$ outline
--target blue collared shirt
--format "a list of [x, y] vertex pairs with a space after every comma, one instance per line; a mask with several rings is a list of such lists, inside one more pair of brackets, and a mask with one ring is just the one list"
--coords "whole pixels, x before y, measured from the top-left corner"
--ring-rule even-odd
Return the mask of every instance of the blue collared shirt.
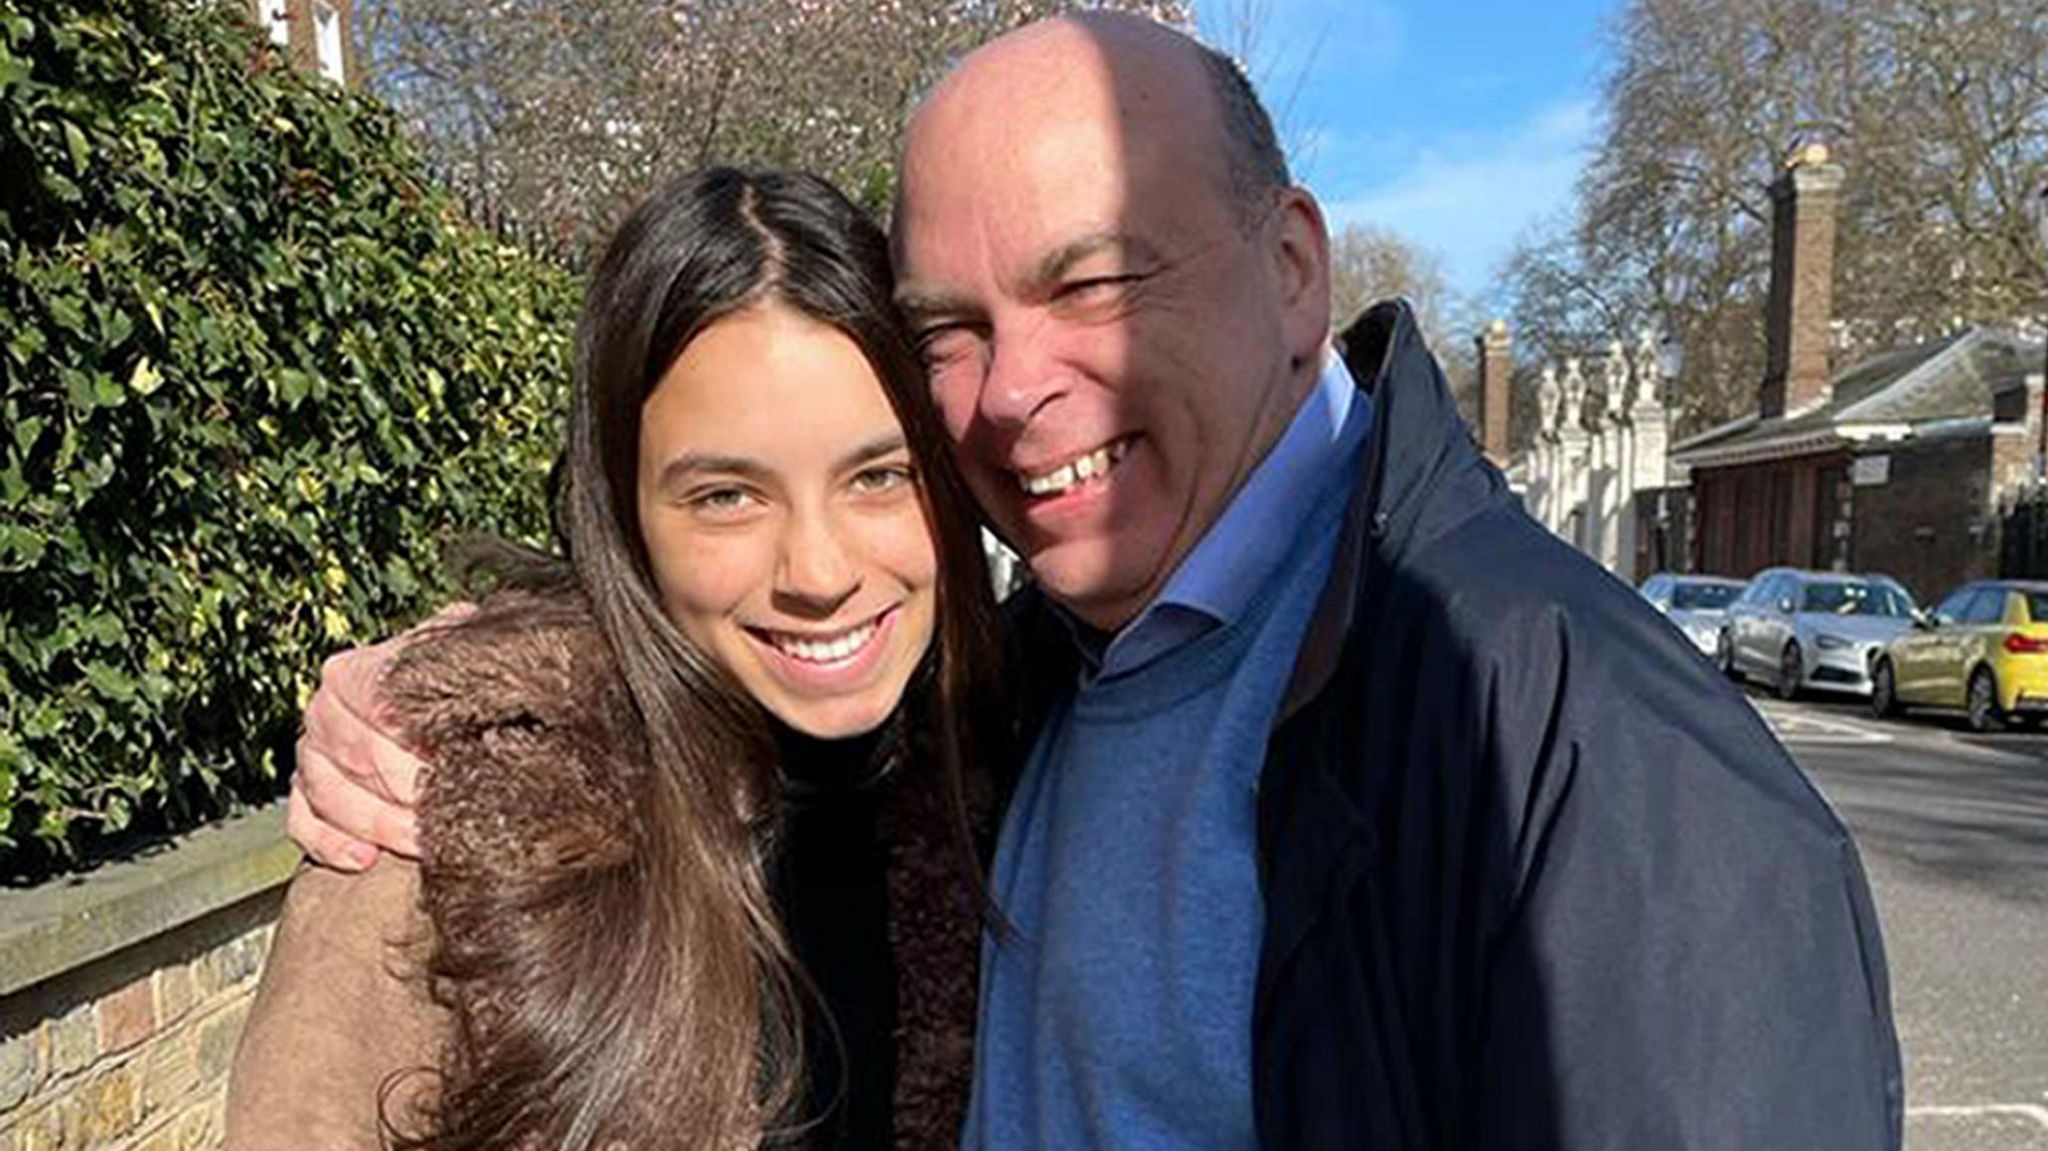
[[[1188, 554], [1155, 601], [1115, 635], [1097, 660], [1085, 642], [1080, 645], [1098, 677], [1131, 672], [1214, 628], [1235, 621], [1259, 587], [1280, 562], [1279, 548], [1290, 540], [1299, 524], [1299, 510], [1328, 474], [1368, 436], [1372, 421], [1371, 402], [1359, 392], [1341, 358], [1330, 351], [1318, 382], [1281, 437], [1219, 517]], [[1346, 426], [1355, 406], [1359, 415], [1355, 426]]]

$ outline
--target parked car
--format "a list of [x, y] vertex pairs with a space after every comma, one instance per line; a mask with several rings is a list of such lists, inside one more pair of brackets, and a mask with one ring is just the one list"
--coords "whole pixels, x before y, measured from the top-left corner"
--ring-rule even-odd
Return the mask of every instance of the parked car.
[[1884, 644], [1913, 627], [1915, 604], [1905, 588], [1887, 576], [1772, 568], [1758, 573], [1728, 608], [1716, 653], [1721, 670], [1736, 678], [1760, 677], [1772, 683], [1780, 697], [1789, 699], [1810, 688], [1865, 695], [1871, 692], [1870, 671], [1872, 660]]
[[1741, 581], [1715, 576], [1668, 573], [1658, 573], [1646, 579], [1640, 590], [1643, 596], [1678, 627], [1708, 659], [1714, 658], [1727, 607], [1741, 592], [1745, 586]]
[[1973, 730], [1998, 730], [2009, 718], [2032, 725], [2048, 710], [2048, 582], [1984, 581], [1959, 586], [1879, 653], [1872, 670], [1871, 706], [1880, 717], [1910, 707], [1961, 709]]

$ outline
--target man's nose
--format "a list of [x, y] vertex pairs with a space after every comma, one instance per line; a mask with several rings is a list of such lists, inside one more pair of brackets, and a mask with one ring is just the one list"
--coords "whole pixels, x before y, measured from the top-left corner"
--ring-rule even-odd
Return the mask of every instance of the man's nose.
[[859, 589], [860, 573], [842, 537], [842, 528], [827, 511], [799, 512], [790, 517], [783, 534], [774, 591], [786, 610], [824, 617], [836, 610]]
[[983, 421], [999, 427], [1020, 428], [1064, 391], [1064, 373], [1052, 352], [1051, 341], [1043, 324], [1020, 322], [1007, 328], [1000, 328], [993, 334], [986, 377], [979, 397], [978, 414]]

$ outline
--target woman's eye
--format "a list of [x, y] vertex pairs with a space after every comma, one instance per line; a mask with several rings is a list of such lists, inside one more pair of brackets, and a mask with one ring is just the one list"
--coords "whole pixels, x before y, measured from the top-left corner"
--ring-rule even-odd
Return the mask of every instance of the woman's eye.
[[877, 494], [896, 490], [913, 482], [915, 476], [907, 466], [888, 466], [864, 469], [854, 477], [853, 484], [856, 490], [865, 494]]
[[757, 502], [752, 494], [739, 487], [722, 487], [702, 491], [691, 496], [687, 502], [693, 510], [713, 516], [731, 516], [743, 513], [748, 510]]

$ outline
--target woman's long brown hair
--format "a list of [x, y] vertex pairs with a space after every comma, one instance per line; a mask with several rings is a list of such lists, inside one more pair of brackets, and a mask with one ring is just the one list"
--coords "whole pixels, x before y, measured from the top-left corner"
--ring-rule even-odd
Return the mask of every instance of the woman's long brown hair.
[[[635, 476], [643, 401], [692, 338], [723, 316], [770, 299], [845, 332], [875, 368], [913, 452], [940, 565], [937, 641], [901, 710], [904, 786], [944, 786], [958, 826], [964, 882], [977, 883], [962, 782], [989, 698], [996, 656], [993, 602], [972, 508], [914, 356], [892, 309], [887, 243], [877, 227], [824, 181], [808, 175], [714, 169], [682, 175], [653, 194], [622, 224], [592, 276], [578, 330], [574, 389], [556, 527], [569, 565], [532, 564], [513, 583], [572, 585], [586, 596], [642, 724], [650, 770], [631, 782], [631, 852], [529, 879], [461, 884], [461, 905], [430, 899], [436, 933], [427, 968], [445, 1002], [451, 988], [516, 978], [511, 993], [457, 1001], [488, 1004], [487, 1019], [462, 1018], [441, 1072], [431, 1131], [402, 1145], [429, 1148], [737, 1148], [757, 1145], [787, 1118], [802, 1081], [791, 959], [766, 887], [778, 779], [764, 711], [685, 638], [662, 612], [637, 524]], [[486, 922], [494, 928], [450, 940], [447, 929]]]

